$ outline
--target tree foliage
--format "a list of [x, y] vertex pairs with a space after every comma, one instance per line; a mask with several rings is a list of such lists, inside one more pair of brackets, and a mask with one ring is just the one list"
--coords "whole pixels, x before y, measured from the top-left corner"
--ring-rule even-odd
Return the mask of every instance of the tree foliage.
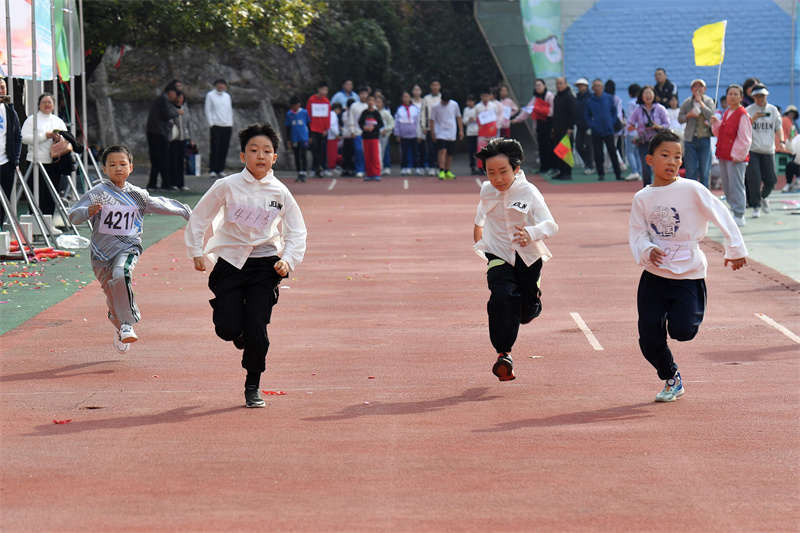
[[86, 0], [84, 4], [85, 36], [88, 50], [101, 55], [109, 45], [149, 46], [157, 49], [178, 46], [186, 46], [203, 49], [224, 47], [231, 48], [277, 44], [291, 51], [305, 43], [304, 29], [327, 9], [323, 0]]
[[341, 78], [352, 77], [356, 84], [367, 82], [374, 87], [380, 87], [394, 103], [398, 102], [402, 90], [409, 90], [414, 83], [420, 83], [424, 92], [428, 92], [428, 80], [434, 76], [441, 78], [443, 86], [450, 89], [458, 102], [463, 105], [466, 94], [479, 91], [483, 87], [495, 85], [500, 80], [500, 74], [487, 45], [474, 19], [472, 1], [414, 1], [410, 0], [362, 2], [334, 0], [328, 2], [328, 9], [309, 26], [305, 51], [313, 56], [320, 74], [331, 81], [332, 90], [338, 90]]

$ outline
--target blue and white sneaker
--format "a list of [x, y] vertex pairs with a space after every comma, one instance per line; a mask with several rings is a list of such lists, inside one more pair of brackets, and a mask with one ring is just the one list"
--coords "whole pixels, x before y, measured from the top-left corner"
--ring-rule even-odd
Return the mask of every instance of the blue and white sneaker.
[[657, 402], [672, 402], [677, 400], [677, 398], [684, 394], [684, 390], [680, 373], [678, 371], [673, 378], [667, 380], [664, 388], [660, 393], [656, 395], [655, 400]]

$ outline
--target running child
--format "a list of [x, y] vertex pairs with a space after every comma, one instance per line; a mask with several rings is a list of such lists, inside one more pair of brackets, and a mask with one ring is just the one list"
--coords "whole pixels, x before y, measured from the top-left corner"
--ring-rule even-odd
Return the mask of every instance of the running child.
[[[277, 159], [276, 148], [281, 145], [278, 132], [268, 123], [254, 123], [238, 132], [241, 149], [240, 160], [246, 165], [242, 171], [217, 181], [199, 201], [186, 229], [185, 238], [189, 256], [193, 258], [196, 270], [206, 271], [204, 254], [216, 263], [210, 275], [208, 284], [215, 297], [210, 301], [213, 311], [213, 320], [217, 336], [243, 350], [242, 366], [247, 372], [245, 383], [245, 407], [264, 407], [265, 403], [259, 394], [260, 378], [265, 369], [266, 356], [270, 344], [267, 331], [273, 307], [278, 302], [280, 282], [302, 262], [306, 245], [306, 229], [301, 211], [288, 188], [273, 175], [272, 167]], [[214, 234], [204, 247], [204, 236], [212, 221]]]
[[132, 156], [128, 148], [122, 145], [112, 145], [105, 150], [101, 157], [103, 171], [106, 177], [84, 194], [68, 213], [70, 221], [75, 225], [90, 220], [92, 226], [91, 247], [91, 261], [94, 272], [106, 297], [109, 319], [115, 328], [114, 345], [119, 353], [127, 353], [132, 343], [139, 339], [132, 326], [142, 318], [136, 303], [131, 283], [133, 271], [143, 250], [141, 238], [145, 213], [182, 216], [188, 220], [191, 214], [189, 206], [168, 198], [151, 196], [147, 190], [129, 184], [126, 180], [133, 170]]
[[709, 221], [713, 222], [725, 236], [724, 266], [730, 265], [736, 271], [746, 264], [747, 251], [741, 233], [726, 206], [704, 186], [696, 181], [679, 177], [683, 151], [679, 136], [670, 130], [658, 132], [650, 142], [644, 163], [652, 167], [653, 183], [637, 192], [633, 200], [629, 227], [629, 242], [635, 260], [645, 268], [640, 279], [637, 298], [639, 343], [643, 355], [657, 371], [658, 377], [666, 382], [662, 391], [656, 395], [655, 402], [672, 402], [685, 393], [681, 376], [667, 342], [667, 335], [678, 341], [687, 341], [695, 338], [703, 319], [706, 302], [706, 285], [707, 259], [697, 244], [706, 236]]
[[541, 313], [541, 306], [539, 282], [542, 266], [552, 255], [542, 241], [555, 235], [558, 228], [539, 190], [527, 180], [520, 166], [523, 159], [523, 151], [519, 141], [495, 137], [476, 156], [483, 164], [489, 180], [483, 183], [474, 228], [475, 252], [488, 261], [487, 280], [491, 295], [487, 304], [490, 340], [498, 355], [492, 371], [502, 382], [515, 379], [511, 354], [521, 324], [528, 324]]

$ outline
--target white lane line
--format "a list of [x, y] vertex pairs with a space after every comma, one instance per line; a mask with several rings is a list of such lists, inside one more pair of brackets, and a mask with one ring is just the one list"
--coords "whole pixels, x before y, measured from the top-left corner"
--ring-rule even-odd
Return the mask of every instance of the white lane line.
[[409, 183], [408, 179], [404, 179], [403, 182], [403, 189], [407, 190], [409, 187]]
[[335, 186], [337, 182], [338, 181], [334, 178], [333, 178], [330, 184], [327, 189], [328, 190], [332, 190]]
[[481, 179], [477, 178], [475, 178], [475, 180], [479, 187], [482, 187], [482, 183], [483, 183]]
[[782, 325], [775, 321], [769, 317], [761, 313], [755, 313], [755, 315], [771, 326], [775, 328], [786, 336], [793, 341], [800, 344], [800, 337], [792, 332], [788, 329]]
[[591, 345], [596, 351], [603, 351], [604, 349], [583, 320], [580, 315], [576, 312], [569, 312], [574, 321], [576, 322], [580, 329], [584, 334]]

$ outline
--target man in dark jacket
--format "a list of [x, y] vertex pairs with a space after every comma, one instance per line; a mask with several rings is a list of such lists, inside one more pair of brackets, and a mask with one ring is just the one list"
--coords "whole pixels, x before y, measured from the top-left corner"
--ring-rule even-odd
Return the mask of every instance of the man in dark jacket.
[[674, 83], [667, 78], [666, 70], [662, 68], [658, 68], [655, 72], [655, 76], [656, 84], [654, 88], [655, 96], [655, 102], [660, 103], [667, 108], [669, 108], [669, 101], [673, 95], [677, 98], [678, 96], [678, 91]]
[[172, 187], [169, 174], [169, 143], [173, 120], [184, 112], [173, 104], [177, 98], [177, 90], [171, 82], [165, 88], [163, 93], [156, 98], [152, 105], [148, 116], [146, 132], [151, 166], [147, 189], [157, 189], [158, 174], [161, 173], [162, 188], [167, 189]]
[[612, 96], [604, 91], [604, 83], [599, 78], [592, 81], [593, 96], [588, 100], [584, 115], [588, 125], [592, 132], [592, 142], [595, 159], [595, 167], [599, 177], [598, 181], [604, 181], [604, 144], [608, 152], [617, 180], [622, 180], [620, 164], [618, 160], [614, 137], [615, 125], [617, 117], [617, 110]]
[[574, 83], [578, 90], [576, 98], [576, 124], [575, 149], [578, 153], [583, 161], [586, 175], [594, 173], [594, 158], [591, 138], [585, 118], [585, 109], [587, 101], [591, 96], [588, 79], [580, 78]]
[[[573, 146], [573, 133], [577, 117], [577, 103], [574, 95], [565, 78], [561, 77], [556, 79], [556, 86], [557, 92], [554, 98], [553, 109], [553, 139], [556, 146], [560, 143], [564, 136], [567, 135], [570, 141], [570, 145]], [[559, 174], [552, 179], [560, 180], [572, 180], [572, 167], [559, 157], [556, 161], [559, 170]]]
[[[11, 197], [15, 176], [15, 171], [17, 167], [21, 151], [22, 139], [20, 122], [17, 114], [7, 96], [6, 80], [0, 79], [0, 117], [0, 139], [4, 138], [4, 142], [0, 142], [0, 183], [7, 198]], [[0, 227], [5, 221], [5, 211], [0, 205]]]

